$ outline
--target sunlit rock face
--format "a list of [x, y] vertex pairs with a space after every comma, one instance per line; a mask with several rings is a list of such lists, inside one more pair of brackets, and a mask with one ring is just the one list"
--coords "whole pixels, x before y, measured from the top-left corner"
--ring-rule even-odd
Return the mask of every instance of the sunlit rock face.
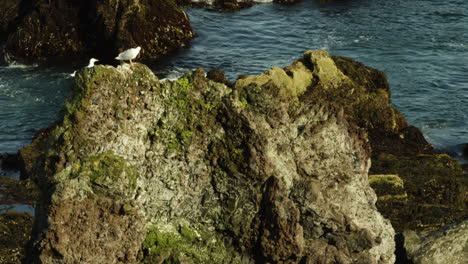
[[[337, 94], [350, 95], [368, 89], [342, 72], [325, 51], [307, 51], [303, 57], [284, 69], [274, 68], [258, 76], [248, 76], [238, 80], [232, 87], [207, 79], [202, 68], [175, 81], [160, 81], [145, 65], [137, 64], [114, 67], [100, 65], [78, 71], [75, 78], [74, 96], [67, 102], [61, 119], [37, 138], [33, 144], [21, 150], [23, 163], [28, 165], [23, 174], [37, 181], [44, 194], [37, 208], [33, 245], [30, 249], [31, 261], [66, 263], [89, 262], [98, 259], [100, 263], [162, 263], [166, 262], [213, 263], [394, 263], [394, 232], [390, 222], [382, 217], [375, 207], [376, 197], [368, 182], [371, 152], [366, 130], [357, 126], [350, 108], [339, 106]], [[388, 114], [400, 118], [397, 110], [389, 110]], [[396, 121], [391, 119], [387, 125], [393, 129]]]

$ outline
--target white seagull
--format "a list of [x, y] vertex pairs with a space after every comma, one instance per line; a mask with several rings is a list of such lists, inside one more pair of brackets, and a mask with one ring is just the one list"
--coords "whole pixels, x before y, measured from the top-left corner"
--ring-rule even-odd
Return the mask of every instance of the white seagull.
[[137, 48], [133, 48], [126, 50], [118, 55], [115, 59], [120, 60], [129, 60], [131, 65], [132, 63], [132, 59], [135, 59], [139, 53], [141, 49], [141, 47], [135, 47]]
[[94, 63], [100, 60], [93, 58], [91, 58], [87, 67], [90, 68], [94, 67]]
[[[91, 58], [88, 65], [87, 64], [87, 68], [91, 68], [94, 67], [94, 63], [100, 60], [93, 58]], [[75, 77], [76, 73], [76, 69], [72, 74], [70, 74], [71, 77]]]

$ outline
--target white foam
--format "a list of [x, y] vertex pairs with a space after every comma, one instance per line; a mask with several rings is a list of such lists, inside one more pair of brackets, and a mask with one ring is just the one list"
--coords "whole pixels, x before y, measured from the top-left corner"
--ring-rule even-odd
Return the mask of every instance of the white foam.
[[17, 68], [21, 69], [30, 68], [34, 68], [38, 67], [38, 64], [30, 64], [32, 65], [22, 64], [15, 61], [12, 62], [10, 62], [8, 66], [5, 68]]

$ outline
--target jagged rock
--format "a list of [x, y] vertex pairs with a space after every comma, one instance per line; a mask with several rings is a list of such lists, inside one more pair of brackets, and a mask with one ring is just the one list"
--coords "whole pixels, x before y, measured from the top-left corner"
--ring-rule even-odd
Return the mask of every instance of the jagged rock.
[[[62, 119], [22, 153], [27, 175], [36, 181], [44, 193], [37, 210], [31, 261], [70, 263], [89, 261], [100, 256], [100, 262], [134, 262], [140, 248], [143, 263], [185, 262], [202, 263], [337, 263], [394, 263], [394, 230], [375, 208], [376, 196], [368, 183], [367, 174], [370, 164], [370, 151], [365, 131], [353, 125], [341, 107], [315, 96], [325, 96], [327, 90], [335, 94], [341, 89], [366, 89], [341, 72], [326, 52], [309, 50], [304, 57], [285, 69], [275, 68], [259, 76], [239, 79], [233, 89], [205, 78], [202, 69], [190, 73], [174, 82], [160, 82], [148, 68], [141, 64], [125, 65], [118, 68], [100, 65], [78, 71], [75, 79], [74, 96], [66, 103]], [[94, 250], [77, 247], [74, 240], [69, 239], [71, 232], [80, 239], [81, 245], [97, 245]], [[112, 254], [100, 254], [104, 249]]]
[[65, 0], [49, 1], [30, 1], [22, 0], [20, 14], [13, 23], [10, 17], [4, 18], [0, 23], [6, 23], [10, 25], [7, 35], [6, 50], [17, 58], [25, 60], [39, 60], [59, 56], [69, 56], [85, 54], [103, 59], [112, 59], [118, 54], [119, 50], [138, 46], [142, 46], [141, 57], [159, 56], [186, 44], [194, 36], [186, 13], [182, 10], [171, 0], [159, 0], [154, 3], [147, 1], [109, 0], [103, 1], [69, 1]]
[[410, 260], [415, 264], [442, 264], [465, 263], [468, 258], [468, 219], [460, 223], [447, 226], [435, 232], [419, 234], [413, 231], [406, 231], [403, 233], [404, 237], [404, 246]]

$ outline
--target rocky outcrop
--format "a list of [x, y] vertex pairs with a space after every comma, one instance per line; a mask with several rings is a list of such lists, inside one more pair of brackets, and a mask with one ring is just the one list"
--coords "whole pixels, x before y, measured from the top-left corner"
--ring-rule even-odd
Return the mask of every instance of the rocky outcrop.
[[38, 60], [62, 56], [71, 56], [85, 54], [103, 59], [112, 59], [118, 54], [119, 50], [138, 46], [142, 46], [141, 57], [152, 57], [164, 54], [185, 44], [193, 38], [193, 34], [187, 14], [176, 5], [173, 0], [143, 1], [112, 0], [102, 1], [71, 1], [67, 0], [47, 1], [28, 1], [24, 0], [14, 5], [14, 1], [0, 2], [2, 7], [6, 5], [8, 11], [0, 20], [0, 25], [6, 39], [6, 50], [18, 59], [27, 60]]
[[[80, 70], [75, 80], [74, 95], [66, 104], [62, 119], [22, 152], [22, 160], [29, 165], [24, 172], [39, 184], [44, 194], [37, 208], [33, 246], [30, 250], [30, 262], [57, 263], [89, 262], [98, 258], [99, 262], [152, 263], [176, 262], [210, 263], [394, 263], [394, 232], [389, 221], [384, 219], [375, 208], [376, 196], [368, 182], [367, 172], [370, 166], [370, 149], [365, 131], [354, 124], [350, 110], [335, 103], [335, 95], [348, 95], [351, 103], [353, 91], [378, 89], [368, 83], [355, 81], [340, 70], [339, 65], [323, 51], [310, 51], [286, 69], [274, 68], [258, 76], [248, 76], [237, 81], [233, 88], [207, 79], [201, 68], [173, 82], [160, 82], [146, 66], [138, 64], [115, 67], [101, 65]], [[398, 111], [392, 110], [387, 114], [399, 121]], [[71, 236], [79, 238], [79, 245]]]
[[[468, 205], [468, 199], [466, 195], [468, 183], [458, 162], [447, 155], [436, 153], [418, 129], [408, 124], [402, 114], [391, 106], [391, 96], [389, 84], [384, 73], [347, 58], [341, 57], [332, 57], [340, 71], [354, 83], [360, 84], [356, 86], [350, 86], [334, 77], [336, 84], [346, 88], [333, 91], [321, 90], [312, 94], [316, 101], [327, 101], [344, 109], [346, 119], [356, 124], [367, 132], [372, 151], [372, 166], [370, 170], [370, 175], [395, 175], [403, 181], [404, 191], [400, 189], [397, 193], [387, 193], [377, 186], [379, 197], [377, 206], [384, 216], [390, 219], [395, 229], [399, 231], [406, 229], [432, 231], [450, 223], [458, 222], [464, 219]], [[395, 178], [381, 177], [381, 181], [391, 180]]]
[[468, 219], [460, 223], [447, 226], [435, 232], [419, 234], [413, 231], [404, 231], [404, 246], [410, 260], [415, 264], [442, 264], [465, 263], [468, 258]]

